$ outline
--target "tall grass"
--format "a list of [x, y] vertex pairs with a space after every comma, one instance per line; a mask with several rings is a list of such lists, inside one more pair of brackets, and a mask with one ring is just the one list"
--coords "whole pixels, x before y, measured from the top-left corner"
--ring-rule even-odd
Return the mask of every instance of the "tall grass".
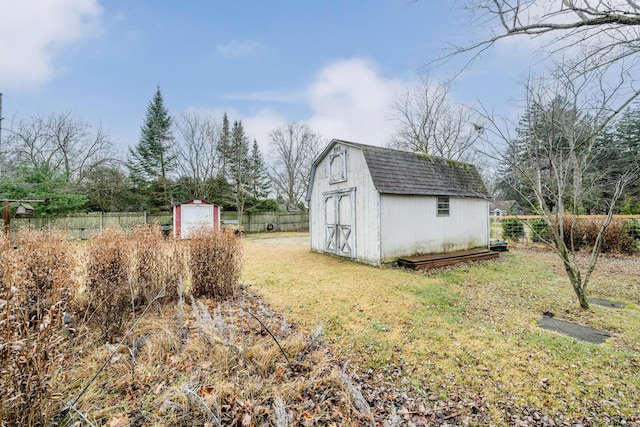
[[[54, 421], [63, 423], [76, 419], [87, 420], [78, 407], [81, 398], [110, 363], [118, 359], [122, 350], [128, 349], [127, 365], [131, 376], [131, 390], [149, 374], [136, 368], [150, 334], [142, 330], [138, 331], [140, 322], [159, 301], [178, 302], [182, 313], [184, 276], [192, 284], [187, 288], [196, 296], [202, 295], [220, 299], [233, 296], [239, 286], [241, 247], [236, 235], [219, 232], [199, 233], [193, 240], [186, 242], [164, 239], [158, 227], [139, 227], [128, 234], [114, 226], [90, 238], [85, 246], [68, 241], [63, 233], [56, 231], [42, 231], [31, 228], [19, 230], [12, 240], [4, 234], [0, 236], [0, 425], [48, 425]], [[75, 398], [64, 393], [64, 378], [79, 372], [77, 366], [71, 367], [68, 363], [83, 357], [73, 353], [78, 343], [89, 336], [94, 344], [83, 342], [81, 352], [90, 352], [105, 339], [118, 345], [108, 347], [111, 353], [85, 381]], [[179, 322], [176, 349], [180, 352], [182, 343], [190, 338], [183, 319]], [[224, 337], [228, 349], [235, 338], [233, 334]], [[198, 306], [208, 313], [200, 302]]]
[[64, 315], [73, 292], [73, 251], [63, 234], [57, 231], [41, 232], [31, 229], [24, 229], [19, 231], [13, 243], [4, 234], [0, 239], [0, 387], [2, 391], [0, 403], [0, 425], [44, 425], [58, 409], [57, 397], [52, 391], [52, 378], [56, 369], [61, 365], [64, 355], [66, 337], [64, 325]]
[[87, 246], [86, 283], [89, 295], [88, 302], [88, 308], [89, 318], [97, 324], [107, 338], [112, 341], [130, 312], [131, 308], [131, 293], [129, 285], [130, 242], [121, 228], [111, 227], [105, 229], [102, 233], [92, 236]]
[[131, 235], [131, 249], [130, 266], [131, 282], [134, 289], [135, 305], [138, 306], [149, 303], [159, 296], [175, 299], [177, 295], [177, 282], [184, 272], [183, 258], [178, 244], [172, 245], [168, 243], [163, 235], [159, 225], [155, 224], [151, 226], [143, 225], [134, 228]]
[[189, 241], [189, 253], [188, 264], [191, 275], [191, 281], [192, 285], [191, 292], [193, 296], [198, 297], [202, 296], [219, 299], [226, 299], [232, 297], [238, 290], [241, 267], [241, 242], [232, 232], [202, 229], [197, 231]]

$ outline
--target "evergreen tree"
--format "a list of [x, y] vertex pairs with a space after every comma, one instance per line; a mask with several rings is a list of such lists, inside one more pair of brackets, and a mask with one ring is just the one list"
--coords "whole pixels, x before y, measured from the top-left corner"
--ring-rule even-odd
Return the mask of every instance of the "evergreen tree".
[[[616, 124], [614, 134], [616, 141], [617, 157], [614, 169], [619, 175], [620, 171], [629, 170], [630, 163], [636, 161], [640, 148], [640, 107], [634, 109], [626, 110]], [[628, 187], [627, 192], [628, 196], [636, 199], [640, 198], [640, 182], [636, 180], [636, 182]]]
[[35, 166], [20, 166], [16, 178], [3, 177], [0, 181], [0, 199], [39, 199], [46, 200], [46, 203], [33, 203], [35, 214], [44, 216], [76, 212], [83, 210], [86, 204], [86, 198], [82, 195], [76, 193], [75, 189], [70, 186], [63, 173], [52, 171], [49, 165], [43, 164]]
[[249, 154], [249, 143], [241, 121], [235, 121], [230, 135], [229, 156], [227, 159], [227, 165], [229, 173], [229, 180], [232, 188], [231, 203], [237, 211], [239, 216], [239, 220], [242, 221], [246, 200], [250, 195], [251, 173], [251, 160]]
[[163, 98], [159, 86], [147, 109], [145, 121], [141, 129], [141, 135], [139, 143], [133, 148], [129, 148], [129, 157], [127, 163], [131, 178], [140, 190], [147, 193], [150, 199], [148, 205], [160, 207], [166, 209], [170, 208], [171, 202], [169, 175], [174, 166], [175, 160], [171, 153], [173, 138], [171, 129], [172, 125], [172, 120], [164, 104]]
[[225, 111], [223, 118], [222, 124], [222, 128], [220, 134], [220, 138], [217, 145], [218, 156], [220, 160], [219, 161], [219, 176], [225, 177], [228, 173], [229, 158], [232, 156], [231, 143], [231, 135], [228, 117]]
[[[630, 168], [635, 160], [640, 149], [640, 108], [625, 110], [614, 124], [599, 135], [595, 158], [591, 168], [590, 173], [599, 179], [601, 184], [594, 189], [594, 198], [599, 202], [592, 213], [601, 213], [606, 210], [607, 206], [603, 201], [608, 200], [614, 188], [614, 184], [620, 177], [622, 173]], [[640, 185], [637, 181], [626, 188], [620, 210], [626, 213], [635, 212], [635, 203], [640, 196]]]
[[[588, 170], [588, 165], [580, 164], [594, 158], [583, 151], [588, 145], [585, 138], [590, 137], [592, 129], [587, 115], [579, 111], [567, 100], [560, 97], [556, 97], [547, 102], [532, 102], [520, 119], [516, 138], [511, 141], [504, 155], [505, 165], [501, 170], [502, 181], [498, 183], [498, 187], [505, 199], [514, 199], [522, 206], [535, 210], [538, 202], [533, 185], [541, 187], [537, 194], [543, 197], [546, 205], [552, 211], [559, 207], [563, 206], [582, 212], [585, 208], [586, 189], [593, 187], [584, 181], [594, 181], [594, 176], [583, 172]], [[529, 180], [534, 174], [540, 182]], [[579, 191], [566, 191], [576, 187]], [[563, 169], [558, 169], [557, 165], [563, 165]], [[558, 191], [561, 186], [564, 190]]]
[[250, 195], [258, 201], [264, 199], [268, 196], [270, 189], [270, 180], [268, 174], [266, 165], [262, 154], [259, 148], [257, 141], [254, 138], [250, 156]]

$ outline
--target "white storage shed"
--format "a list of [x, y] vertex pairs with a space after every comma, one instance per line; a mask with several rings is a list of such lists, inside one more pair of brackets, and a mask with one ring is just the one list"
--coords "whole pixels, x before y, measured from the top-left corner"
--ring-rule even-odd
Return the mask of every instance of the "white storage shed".
[[334, 254], [376, 265], [394, 261], [401, 257], [452, 252], [489, 247], [489, 213], [486, 188], [475, 166], [426, 155], [333, 139], [314, 162], [307, 196], [310, 210], [310, 238], [312, 250]]
[[220, 218], [221, 210], [220, 206], [213, 204], [201, 199], [195, 199], [173, 206], [173, 233], [175, 238], [188, 238], [194, 230], [204, 227], [209, 227], [220, 230]]

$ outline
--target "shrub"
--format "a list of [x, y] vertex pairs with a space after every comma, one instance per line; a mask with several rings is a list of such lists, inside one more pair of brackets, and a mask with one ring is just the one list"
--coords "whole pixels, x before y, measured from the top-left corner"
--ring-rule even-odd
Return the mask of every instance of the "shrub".
[[636, 241], [640, 240], [640, 221], [632, 219], [627, 222], [628, 226], [628, 235], [635, 241]]
[[[633, 238], [629, 232], [630, 225], [626, 222], [618, 219], [612, 219], [603, 236], [600, 251], [602, 253], [615, 253], [632, 254], [634, 251], [634, 243]], [[587, 248], [589, 251], [594, 246], [600, 229], [602, 225], [603, 220], [590, 218], [578, 218], [573, 226], [573, 244], [575, 249]], [[567, 214], [564, 218], [564, 239], [566, 244], [570, 247], [571, 243], [571, 222], [573, 218]]]
[[522, 221], [518, 219], [504, 219], [502, 223], [503, 233], [503, 239], [509, 239], [517, 241], [517, 240], [525, 235], [524, 228]]
[[52, 391], [54, 373], [63, 363], [63, 350], [66, 346], [66, 336], [63, 323], [64, 313], [71, 298], [73, 289], [73, 250], [63, 234], [57, 231], [42, 232], [34, 229], [21, 229], [17, 234], [14, 246], [4, 234], [0, 239], [0, 323], [2, 330], [0, 337], [0, 388], [2, 395], [0, 402], [0, 425], [45, 425], [53, 414], [60, 409]]
[[565, 243], [569, 248], [573, 247], [576, 251], [589, 244], [588, 242], [594, 242], [598, 232], [597, 228], [594, 228], [594, 224], [590, 221], [586, 219], [578, 219], [571, 215], [563, 215], [563, 238]]
[[92, 236], [88, 242], [87, 249], [87, 264], [86, 268], [88, 299], [89, 309], [92, 314], [92, 319], [96, 321], [108, 339], [112, 340], [114, 334], [119, 332], [124, 319], [131, 310], [131, 290], [129, 286], [129, 263], [130, 251], [128, 239], [119, 227], [111, 227], [98, 234]]
[[611, 221], [611, 222], [605, 231], [602, 242], [601, 251], [603, 253], [620, 253], [630, 255], [634, 253], [634, 241], [629, 232], [630, 226], [628, 222], [616, 219]]
[[549, 240], [549, 233], [548, 226], [545, 220], [539, 218], [535, 218], [529, 221], [529, 225], [531, 228], [531, 240], [534, 242], [538, 242], [541, 240]]
[[161, 230], [158, 225], [149, 226], [143, 225], [134, 228], [131, 235], [132, 248], [132, 255], [130, 259], [131, 267], [131, 278], [134, 288], [136, 305], [144, 304], [148, 303], [158, 296], [165, 294], [167, 272], [170, 267], [168, 263], [165, 241]]
[[168, 240], [165, 245], [166, 253], [165, 261], [167, 266], [164, 272], [165, 274], [164, 280], [165, 282], [165, 301], [177, 301], [179, 298], [178, 285], [183, 282], [183, 280], [187, 274], [187, 262], [185, 246], [180, 241], [172, 240]]
[[231, 297], [237, 292], [241, 268], [241, 242], [232, 232], [203, 229], [195, 233], [189, 241], [189, 250], [188, 265], [191, 277], [191, 294], [197, 297], [201, 296], [224, 299]]

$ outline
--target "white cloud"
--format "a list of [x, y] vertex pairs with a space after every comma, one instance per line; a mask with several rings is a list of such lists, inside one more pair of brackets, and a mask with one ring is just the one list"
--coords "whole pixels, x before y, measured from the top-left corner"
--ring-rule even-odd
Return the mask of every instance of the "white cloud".
[[270, 140], [269, 135], [274, 129], [281, 127], [287, 124], [288, 122], [287, 118], [282, 114], [269, 108], [266, 108], [252, 115], [246, 117], [242, 119], [244, 128], [252, 144], [254, 139], [256, 139], [262, 153], [266, 156], [269, 151]]
[[[242, 120], [244, 129], [251, 142], [257, 140], [263, 155], [268, 156], [270, 149], [269, 134], [275, 129], [294, 121], [299, 121], [310, 126], [312, 130], [320, 134], [326, 143], [333, 138], [349, 140], [362, 143], [382, 146], [388, 144], [396, 124], [389, 119], [393, 114], [392, 108], [394, 97], [406, 87], [406, 83], [399, 79], [381, 77], [374, 64], [362, 59], [355, 58], [333, 62], [320, 69], [306, 87], [296, 93], [292, 92], [282, 93], [270, 92], [263, 96], [250, 95], [235, 95], [233, 99], [250, 99], [254, 104], [254, 112], [240, 111], [234, 108], [224, 107], [208, 110], [195, 108], [189, 109], [202, 113], [206, 112], [220, 121], [225, 111], [231, 123], [235, 120]], [[287, 110], [297, 106], [310, 111], [310, 115], [295, 120], [278, 108], [283, 104], [289, 104]], [[255, 102], [271, 104], [260, 108], [255, 108]]]
[[24, 86], [43, 83], [50, 79], [57, 72], [54, 63], [57, 55], [65, 48], [79, 41], [92, 36], [99, 31], [99, 18], [103, 10], [96, 0], [59, 0], [55, 1], [45, 0], [15, 1], [3, 0], [0, 9], [0, 85]]
[[382, 146], [388, 142], [393, 132], [394, 124], [390, 119], [394, 97], [406, 86], [402, 80], [381, 77], [373, 64], [363, 59], [353, 58], [332, 63], [320, 70], [308, 89], [308, 103], [314, 114], [306, 122], [311, 128], [328, 139], [335, 138]]
[[[382, 146], [390, 141], [395, 125], [391, 118], [393, 114], [392, 107], [394, 98], [407, 86], [402, 80], [382, 77], [373, 63], [359, 58], [353, 58], [336, 61], [325, 66], [317, 72], [306, 87], [296, 92], [279, 93], [275, 92], [265, 92], [258, 94], [233, 95], [233, 99], [248, 99], [254, 102], [299, 105], [306, 110], [310, 110], [309, 116], [296, 120], [308, 125], [327, 142], [331, 139], [335, 138]], [[255, 113], [244, 114], [232, 109], [226, 109], [230, 120], [241, 119], [245, 130], [251, 139], [256, 138], [264, 155], [269, 152], [269, 133], [275, 129], [294, 121], [284, 113], [271, 106], [257, 109]], [[221, 118], [223, 110], [218, 110], [218, 114]]]
[[223, 44], [218, 44], [217, 48], [218, 52], [224, 56], [236, 59], [247, 57], [262, 51], [266, 48], [262, 42], [255, 40], [237, 40], [235, 39]]

